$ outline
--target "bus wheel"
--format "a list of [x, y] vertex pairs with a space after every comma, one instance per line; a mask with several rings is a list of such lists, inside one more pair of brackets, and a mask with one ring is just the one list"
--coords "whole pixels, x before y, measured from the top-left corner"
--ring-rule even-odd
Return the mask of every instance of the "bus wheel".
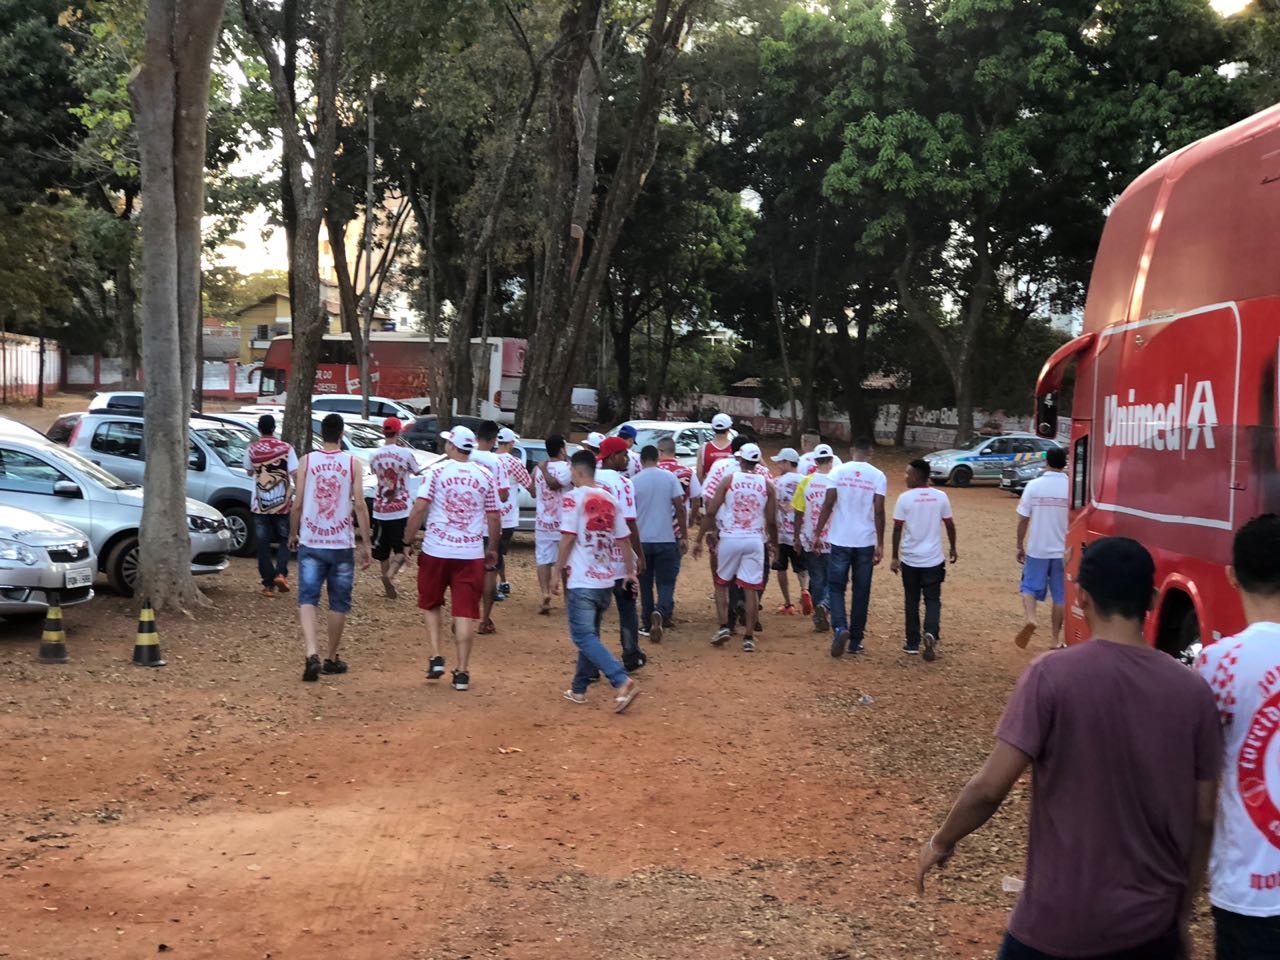
[[955, 468], [950, 476], [950, 483], [957, 487], [968, 487], [973, 477], [973, 473], [970, 467], [964, 466], [960, 466]]

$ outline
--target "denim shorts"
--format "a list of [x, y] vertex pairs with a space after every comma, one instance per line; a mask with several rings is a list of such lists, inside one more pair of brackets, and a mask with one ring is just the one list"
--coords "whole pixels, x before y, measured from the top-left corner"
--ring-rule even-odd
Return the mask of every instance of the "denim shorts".
[[1027, 556], [1024, 562], [1020, 593], [1030, 595], [1038, 601], [1044, 601], [1047, 595], [1051, 595], [1054, 604], [1058, 606], [1065, 605], [1065, 578], [1063, 560], [1060, 558], [1046, 559]]
[[353, 549], [325, 549], [300, 546], [297, 553], [298, 569], [298, 605], [319, 606], [322, 585], [327, 587], [328, 607], [331, 612], [345, 614], [351, 611], [355, 563]]

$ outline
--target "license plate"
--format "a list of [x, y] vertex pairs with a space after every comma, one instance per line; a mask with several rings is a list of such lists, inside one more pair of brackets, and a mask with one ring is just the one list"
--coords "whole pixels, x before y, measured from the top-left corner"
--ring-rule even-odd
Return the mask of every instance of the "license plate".
[[220, 540], [224, 540], [228, 541], [232, 538], [229, 530], [223, 529], [218, 531], [218, 536]]
[[73, 589], [91, 586], [94, 578], [92, 569], [88, 568], [68, 570], [65, 575], [65, 585], [67, 589]]

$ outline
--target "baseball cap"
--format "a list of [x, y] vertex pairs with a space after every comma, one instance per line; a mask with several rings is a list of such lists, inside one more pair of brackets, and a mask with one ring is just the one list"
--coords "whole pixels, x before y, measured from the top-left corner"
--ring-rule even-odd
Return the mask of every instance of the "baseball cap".
[[629, 423], [621, 426], [618, 431], [618, 436], [625, 439], [635, 439], [637, 436], [637, 431], [635, 427]]
[[771, 458], [772, 462], [778, 463], [785, 462], [789, 462], [793, 464], [798, 464], [799, 458], [799, 454], [794, 448], [786, 447], [781, 450], [778, 455]]
[[395, 417], [387, 417], [382, 424], [382, 430], [385, 436], [394, 436], [401, 433], [403, 426], [400, 420]]
[[831, 446], [825, 443], [817, 445], [812, 452], [812, 456], [816, 459], [829, 458], [834, 458], [834, 452]]
[[498, 433], [496, 440], [500, 444], [516, 443], [520, 438], [514, 431], [509, 428], [502, 428]]
[[760, 462], [762, 454], [759, 446], [753, 443], [747, 443], [740, 448], [736, 455], [739, 458], [751, 462]]
[[598, 458], [603, 461], [614, 455], [621, 452], [625, 452], [629, 449], [625, 440], [620, 437], [608, 437], [603, 440], [600, 447]]
[[452, 430], [440, 432], [440, 437], [448, 441], [460, 450], [470, 452], [476, 448], [476, 437], [472, 430], [464, 426], [456, 426]]
[[603, 434], [598, 432], [590, 432], [583, 442], [584, 445], [598, 451], [605, 439]]
[[718, 413], [712, 418], [711, 423], [712, 427], [717, 431], [723, 431], [732, 428], [732, 419], [729, 415], [722, 413]]

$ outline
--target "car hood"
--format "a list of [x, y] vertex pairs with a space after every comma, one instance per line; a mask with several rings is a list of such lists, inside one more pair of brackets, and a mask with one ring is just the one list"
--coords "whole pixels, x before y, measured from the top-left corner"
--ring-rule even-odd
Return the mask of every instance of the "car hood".
[[0, 506], [0, 538], [14, 540], [35, 546], [46, 546], [86, 540], [84, 534], [69, 525], [32, 512], [9, 506]]
[[956, 449], [946, 449], [933, 452], [925, 456], [925, 460], [944, 459], [950, 459], [968, 452]]
[[[223, 519], [221, 512], [206, 503], [190, 498], [186, 498], [186, 510], [187, 514], [215, 520]], [[141, 487], [131, 489], [112, 491], [118, 503], [125, 505], [131, 505], [141, 509], [143, 505], [143, 491]]]

